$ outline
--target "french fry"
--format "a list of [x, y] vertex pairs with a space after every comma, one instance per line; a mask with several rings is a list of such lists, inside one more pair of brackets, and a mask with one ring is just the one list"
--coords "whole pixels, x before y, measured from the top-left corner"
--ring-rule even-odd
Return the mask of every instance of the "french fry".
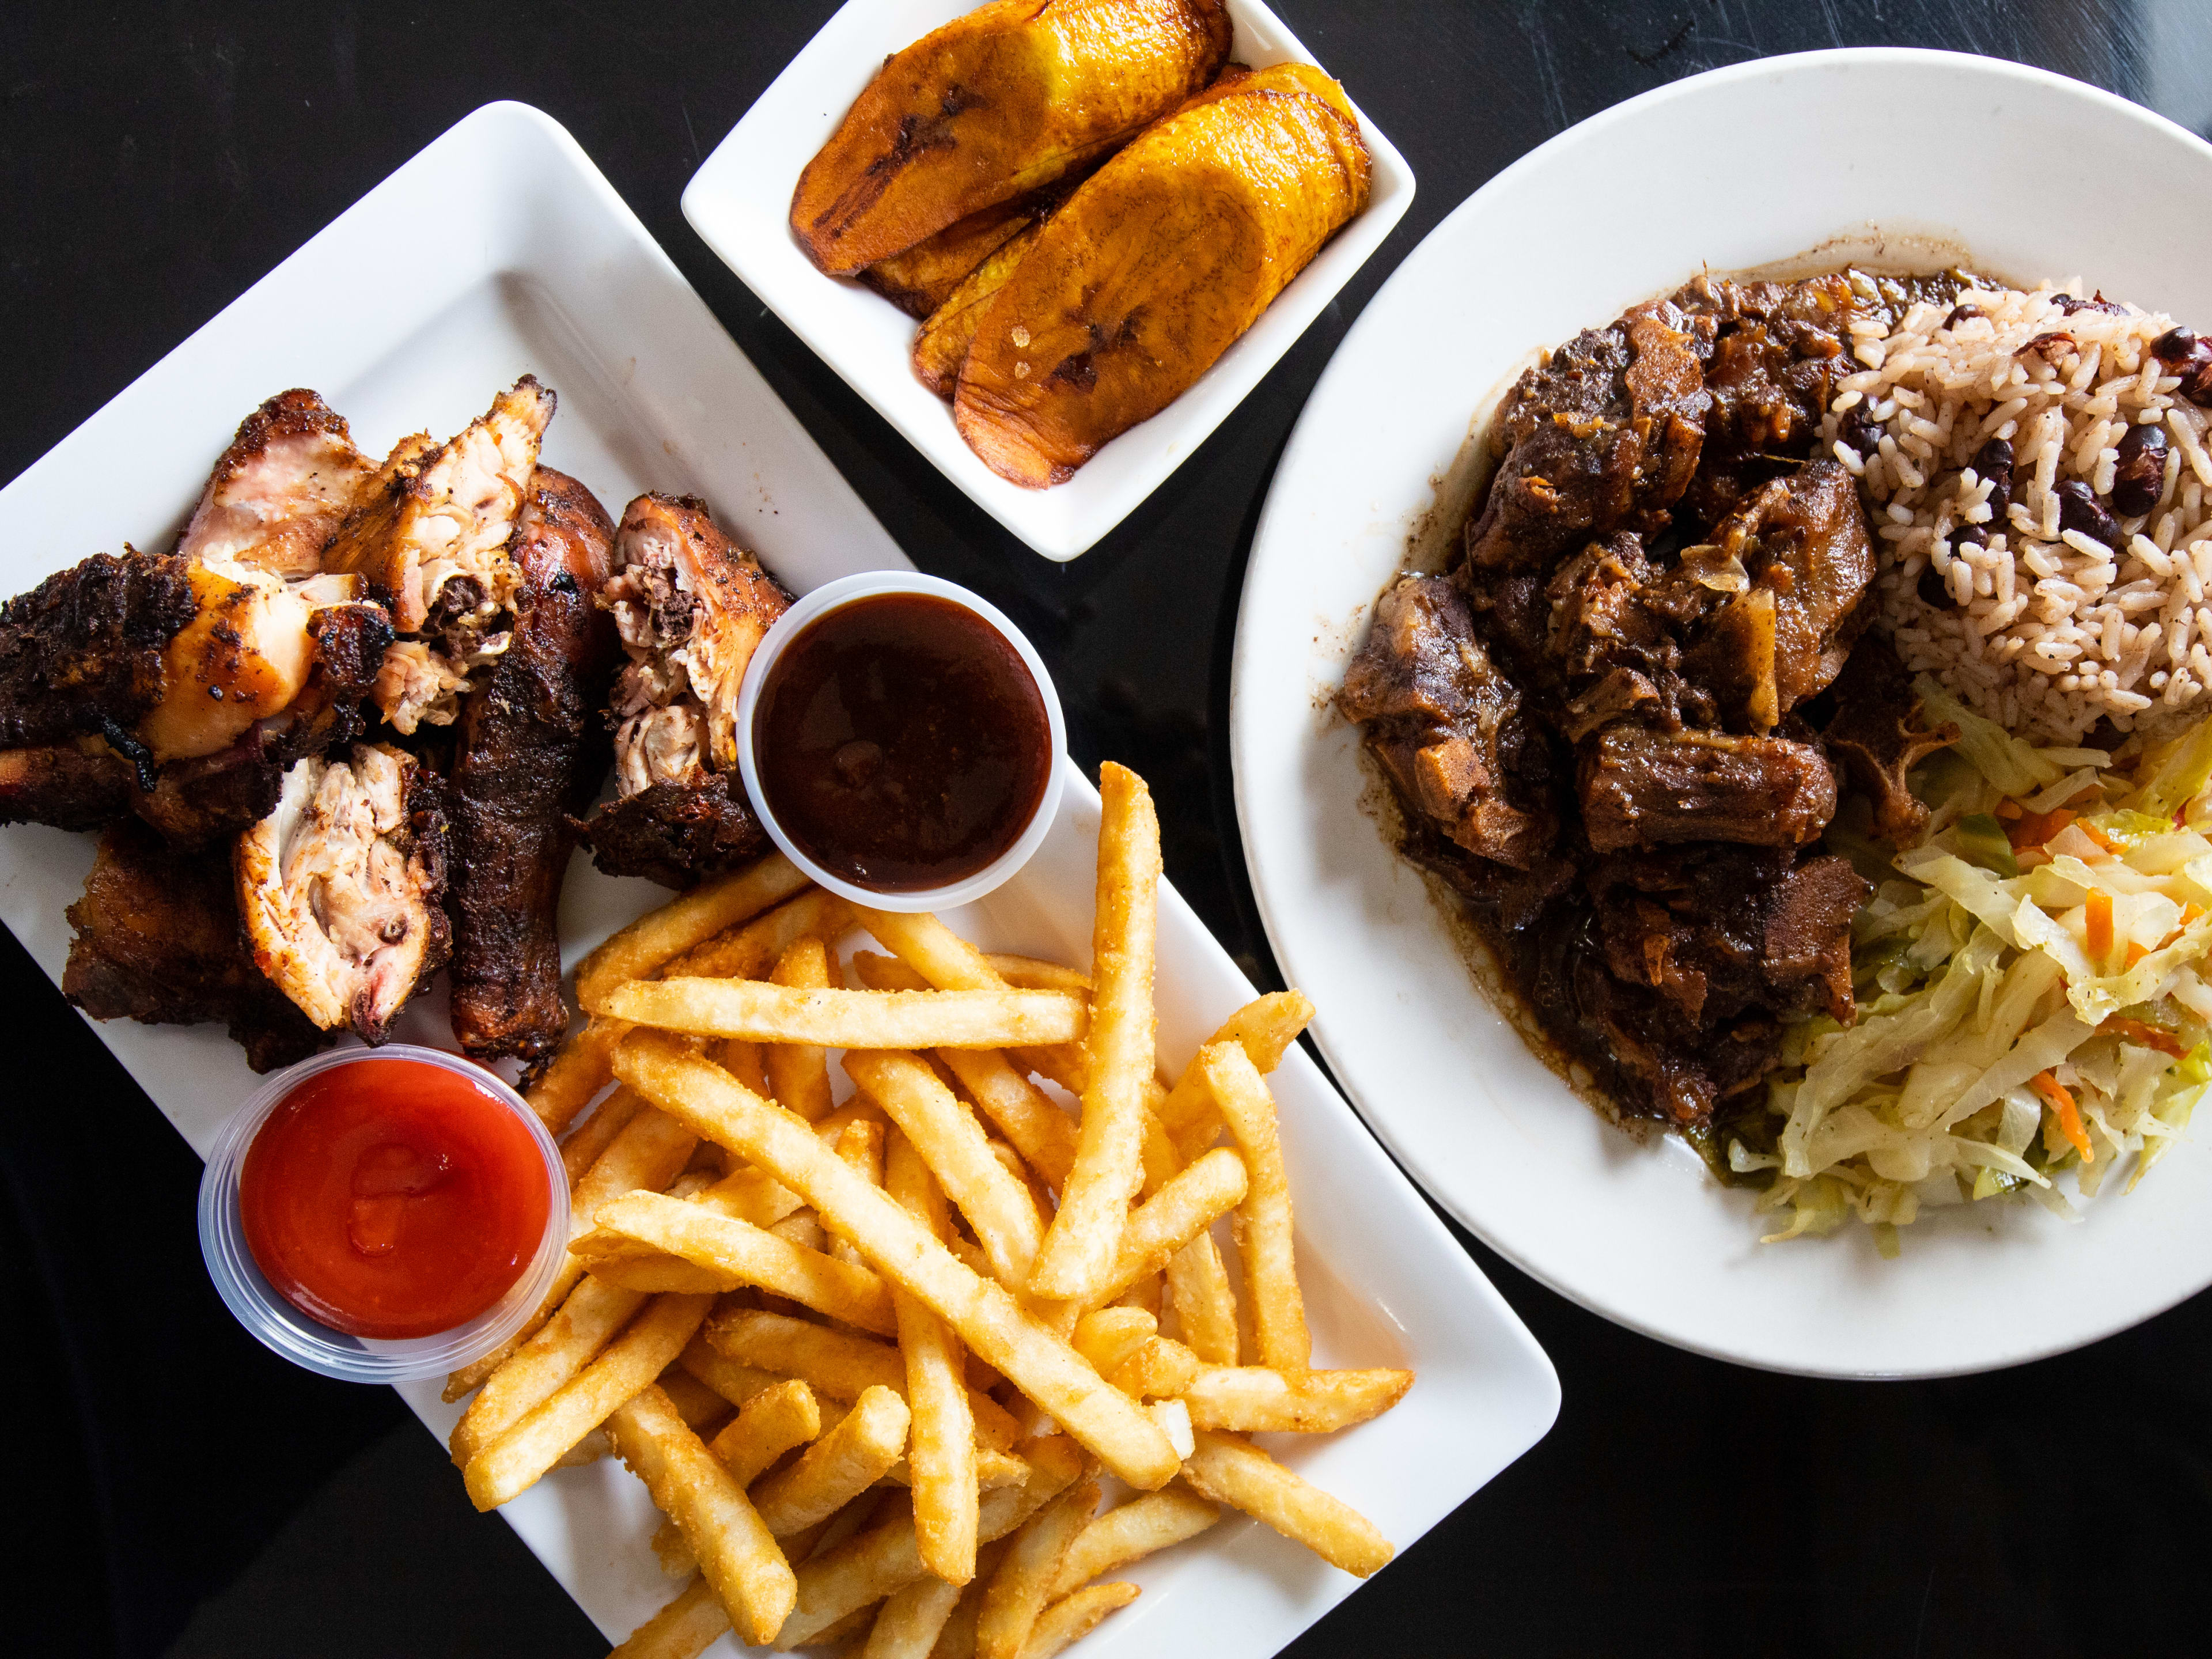
[[1109, 1382], [1133, 1398], [1172, 1398], [1182, 1395], [1203, 1367], [1194, 1353], [1179, 1341], [1154, 1335], [1109, 1376]]
[[1128, 1214], [1115, 1267], [1101, 1288], [1100, 1300], [1109, 1300], [1123, 1293], [1146, 1274], [1164, 1271], [1179, 1252], [1246, 1196], [1247, 1181], [1243, 1160], [1230, 1148], [1217, 1148], [1204, 1154]]
[[579, 1000], [588, 1013], [603, 1013], [599, 1005], [612, 987], [653, 974], [672, 958], [720, 933], [745, 921], [812, 884], [787, 857], [777, 852], [746, 869], [714, 878], [617, 931], [579, 963], [574, 977]]
[[714, 1044], [713, 1056], [719, 1064], [744, 1082], [747, 1086], [768, 1097], [773, 1094], [769, 1082], [763, 1044], [745, 1039], [726, 1038]]
[[751, 1224], [663, 1194], [638, 1190], [601, 1206], [595, 1214], [596, 1230], [574, 1241], [571, 1249], [591, 1267], [603, 1253], [620, 1266], [620, 1251], [602, 1249], [606, 1243], [641, 1244], [702, 1270], [714, 1281], [702, 1288], [718, 1292], [753, 1285], [848, 1324], [889, 1336], [896, 1333], [889, 1290], [873, 1272], [817, 1252], [803, 1249]]
[[975, 1659], [976, 1622], [989, 1581], [1011, 1540], [1003, 1538], [979, 1550], [977, 1577], [964, 1589], [930, 1651], [930, 1659]]
[[[900, 1510], [844, 1542], [807, 1560], [798, 1569], [799, 1603], [777, 1639], [785, 1647], [805, 1645], [855, 1610], [888, 1595], [926, 1574], [910, 1511]], [[979, 1538], [986, 1544], [1011, 1532], [1079, 1479], [1083, 1460], [1066, 1437], [1052, 1435], [1028, 1447], [1032, 1474], [1024, 1486], [995, 1491], [984, 1498], [979, 1511]]]
[[636, 1314], [647, 1299], [645, 1295], [587, 1279], [576, 1286], [551, 1320], [524, 1342], [486, 1381], [455, 1426], [448, 1443], [456, 1466], [464, 1467], [479, 1452], [574, 1379]]
[[1140, 1593], [1138, 1585], [1118, 1582], [1089, 1585], [1047, 1607], [1038, 1616], [1019, 1654], [1019, 1659], [1051, 1659], [1088, 1633], [1109, 1613], [1134, 1601]]
[[803, 1206], [800, 1200], [768, 1175], [748, 1166], [731, 1173], [700, 1195], [698, 1202], [704, 1207], [758, 1227], [768, 1228]]
[[[715, 1315], [706, 1328], [706, 1343], [723, 1358], [762, 1372], [801, 1377], [822, 1395], [838, 1401], [854, 1401], [867, 1387], [884, 1386], [904, 1395], [905, 1367], [896, 1348], [787, 1316], [756, 1310], [730, 1309]], [[979, 1437], [1000, 1450], [1007, 1449], [1020, 1437], [1018, 1426], [998, 1402], [971, 1389], [967, 1396]]]
[[1180, 1392], [1197, 1427], [1243, 1432], [1264, 1431], [1330, 1432], [1370, 1419], [1394, 1407], [1414, 1382], [1411, 1370], [1385, 1368], [1307, 1370], [1287, 1375], [1265, 1367], [1208, 1366], [1202, 1368]]
[[1158, 1321], [1152, 1314], [1133, 1308], [1111, 1307], [1085, 1314], [1076, 1324], [1072, 1339], [1074, 1346], [1103, 1376], [1108, 1376], [1138, 1352], [1157, 1333]]
[[592, 1114], [569, 1133], [561, 1145], [564, 1170], [572, 1190], [631, 1118], [645, 1105], [633, 1090], [619, 1089], [611, 1093]]
[[580, 1373], [471, 1457], [463, 1472], [471, 1498], [483, 1511], [499, 1506], [535, 1483], [571, 1446], [649, 1383], [679, 1354], [707, 1316], [712, 1297], [667, 1296], [658, 1297]]
[[[829, 1145], [837, 1158], [872, 1188], [882, 1186], [884, 1145], [888, 1126], [872, 1119], [857, 1118], [845, 1125]], [[859, 1267], [864, 1261], [849, 1239], [833, 1231], [830, 1251], [837, 1259]]]
[[1065, 1041], [1083, 1034], [1087, 1018], [1082, 999], [1062, 992], [1015, 990], [895, 993], [838, 989], [797, 989], [753, 981], [680, 978], [625, 982], [605, 991], [601, 1006], [609, 1015], [638, 1024], [703, 1036], [859, 1048], [997, 1048], [1031, 1041]]
[[962, 1596], [963, 1587], [926, 1573], [884, 1599], [860, 1659], [927, 1659], [945, 1626]]
[[744, 1490], [679, 1417], [665, 1392], [650, 1382], [607, 1419], [617, 1451], [678, 1528], [733, 1624], [750, 1643], [773, 1641], [796, 1599], [796, 1577]]
[[1200, 1231], [1171, 1256], [1164, 1271], [1169, 1294], [1182, 1328], [1182, 1339], [1206, 1364], [1234, 1366], [1240, 1356], [1237, 1308], [1224, 1262], [1211, 1232]]
[[1074, 1121], [1029, 1080], [1000, 1051], [940, 1049], [936, 1054], [1029, 1165], [1056, 1189], [1064, 1186], [1074, 1158], [1079, 1133]]
[[617, 1073], [657, 1103], [774, 1175], [854, 1242], [878, 1273], [951, 1324], [967, 1346], [1036, 1402], [1124, 1481], [1147, 1491], [1164, 1484], [1176, 1471], [1172, 1448], [1136, 1405], [1106, 1383], [1066, 1343], [1024, 1314], [1003, 1286], [972, 1273], [879, 1188], [870, 1186], [825, 1151], [802, 1121], [752, 1095], [726, 1073], [667, 1038], [639, 1031], [617, 1054]]
[[698, 1577], [611, 1651], [608, 1659], [692, 1659], [732, 1627], [729, 1614], [710, 1584]]
[[[908, 1395], [914, 1414], [908, 1458], [919, 1552], [930, 1573], [951, 1584], [964, 1584], [974, 1575], [980, 1491], [974, 1420], [967, 1402], [963, 1352], [958, 1338], [922, 1304], [903, 1291], [893, 1293], [899, 1344], [905, 1363]], [[951, 1231], [945, 1198], [913, 1140], [895, 1130], [886, 1147], [886, 1191], [939, 1242]]]
[[878, 1481], [904, 1455], [911, 1417], [906, 1402], [888, 1388], [867, 1389], [842, 1420], [820, 1436], [790, 1467], [756, 1481], [750, 1493], [764, 1523], [778, 1537], [791, 1535], [824, 1520]]
[[[1146, 1085], [1154, 1066], [1153, 991], [1158, 886], [1161, 868], [1158, 822], [1148, 790], [1137, 775], [1109, 762], [1101, 769], [1102, 816], [1093, 945], [1094, 992], [1085, 1049], [1088, 1069], [1076, 1157], [1031, 1277], [1030, 1288], [1037, 1297], [1091, 1304], [1099, 1301], [1115, 1266], [1128, 1208], [1142, 1181]], [[1019, 1043], [1065, 1042], [1064, 1036], [1006, 1039]]]
[[1232, 1042], [1203, 1048], [1194, 1064], [1244, 1157], [1249, 1187], [1238, 1208], [1237, 1228], [1259, 1359], [1279, 1371], [1301, 1371], [1310, 1364], [1310, 1341], [1295, 1268], [1291, 1199], [1278, 1134], [1274, 1103], [1258, 1072], [1243, 1048]]
[[1083, 970], [1042, 958], [1001, 952], [986, 952], [985, 960], [1004, 982], [1023, 988], [1059, 989], [1088, 994], [1093, 987], [1090, 975]]
[[[1312, 1021], [1314, 1006], [1301, 991], [1292, 990], [1263, 995], [1231, 1015], [1200, 1048], [1231, 1042], [1242, 1047], [1257, 1071], [1265, 1075], [1279, 1067], [1283, 1054]], [[1192, 1068], [1188, 1068], [1161, 1103], [1156, 1115], [1185, 1157], [1194, 1156], [1220, 1127], [1219, 1116], [1201, 1077]]]
[[1194, 1536], [1217, 1523], [1221, 1508], [1177, 1485], [1139, 1496], [1091, 1520], [1077, 1536], [1048, 1589], [1048, 1601], [1057, 1601], [1094, 1579], [1115, 1572], [1149, 1555]]
[[657, 1381], [686, 1424], [704, 1440], [732, 1416], [732, 1407], [726, 1399], [678, 1365], [670, 1365]]
[[709, 1449], [721, 1461], [741, 1487], [750, 1487], [773, 1464], [795, 1447], [814, 1440], [822, 1431], [822, 1419], [818, 1404], [810, 1386], [797, 1379], [785, 1379], [754, 1395], [709, 1443]]
[[556, 1462], [556, 1468], [583, 1467], [610, 1455], [612, 1448], [603, 1427], [588, 1432]]
[[660, 977], [760, 978], [768, 974], [792, 944], [811, 935], [830, 945], [852, 929], [854, 910], [848, 902], [819, 888], [811, 888], [749, 921], [724, 931], [665, 963], [659, 970]]
[[1025, 1284], [1045, 1230], [1027, 1187], [999, 1161], [975, 1115], [945, 1088], [927, 1064], [913, 1054], [877, 1051], [848, 1051], [843, 1062], [848, 1075], [898, 1124], [981, 1242], [1000, 1283], [1017, 1291]]
[[1309, 1548], [1334, 1565], [1364, 1579], [1390, 1560], [1395, 1547], [1358, 1511], [1305, 1481], [1248, 1443], [1218, 1431], [1200, 1430], [1195, 1435], [1196, 1447], [1182, 1470], [1190, 1486], [1202, 1495], [1240, 1510]]
[[855, 917], [861, 927], [890, 949], [927, 983], [941, 990], [987, 990], [1003, 987], [1007, 981], [979, 950], [961, 938], [933, 913], [897, 912], [857, 906]]
[[1018, 1534], [985, 1593], [976, 1626], [976, 1659], [1018, 1659], [1045, 1603], [1046, 1592], [1071, 1544], [1093, 1516], [1101, 1493], [1096, 1479], [1080, 1481], [1036, 1515]]
[[787, 1379], [769, 1370], [750, 1367], [728, 1359], [708, 1346], [702, 1336], [695, 1336], [679, 1354], [678, 1363], [687, 1372], [740, 1409], [755, 1396]]
[[[767, 1050], [764, 1055], [771, 1098], [811, 1121], [828, 1115], [834, 1105], [824, 1048], [813, 1044], [780, 1044]], [[784, 951], [771, 976], [775, 984], [794, 988], [827, 988], [831, 983], [827, 951], [822, 939], [811, 935], [795, 941]]]
[[611, 1053], [628, 1029], [619, 1023], [587, 1018], [580, 1029], [570, 1036], [526, 1091], [524, 1098], [551, 1133], [559, 1136], [611, 1079]]

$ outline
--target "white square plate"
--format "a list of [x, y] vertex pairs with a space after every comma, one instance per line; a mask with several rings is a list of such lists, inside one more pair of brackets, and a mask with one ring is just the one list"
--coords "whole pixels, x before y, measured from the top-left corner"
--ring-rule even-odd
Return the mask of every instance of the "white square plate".
[[[1074, 558], [1098, 541], [1176, 471], [1255, 386], [1382, 241], [1412, 202], [1415, 179], [1402, 156], [1363, 111], [1358, 119], [1372, 161], [1370, 203], [1209, 370], [1168, 408], [1106, 446], [1067, 482], [1043, 491], [1024, 489], [992, 473], [960, 438], [948, 405], [921, 384], [909, 366], [915, 320], [855, 281], [827, 277], [810, 262], [788, 228], [789, 205], [800, 171], [829, 138], [885, 58], [973, 8], [975, 0], [849, 0], [796, 57], [708, 159], [685, 190], [682, 205], [689, 222], [750, 289], [871, 404], [979, 505], [1037, 552], [1059, 562]], [[1228, 0], [1235, 27], [1231, 59], [1255, 67], [1315, 58], [1258, 0]]]
[[[789, 585], [802, 591], [856, 569], [905, 566], [905, 559], [567, 133], [536, 110], [503, 103], [478, 111], [416, 157], [0, 493], [0, 592], [15, 592], [94, 550], [167, 544], [239, 416], [276, 389], [306, 384], [324, 392], [372, 453], [416, 427], [455, 430], [523, 370], [534, 370], [562, 394], [544, 453], [616, 507], [647, 488], [700, 494]], [[1376, 1423], [1304, 1448], [1291, 1460], [1368, 1512], [1400, 1546], [1408, 1545], [1541, 1436], [1557, 1412], [1555, 1376], [1528, 1334], [1304, 1054], [1294, 1051], [1275, 1080], [1297, 1188], [1318, 1355], [1326, 1362], [1412, 1364], [1421, 1375], [1405, 1405]], [[1239, 1522], [1145, 1567], [1149, 1595], [1091, 1638], [1090, 1654], [1272, 1654], [1350, 1591], [1355, 1583], [1255, 1524]], [[657, 1519], [641, 1483], [605, 1462], [552, 1475], [502, 1510], [526, 1543], [611, 1639], [624, 1636], [673, 1593], [647, 1544]], [[1072, 775], [1051, 836], [1024, 876], [955, 921], [989, 944], [1086, 958], [1098, 798]], [[118, 1022], [94, 1028], [179, 1131], [201, 1152], [253, 1085], [240, 1052], [216, 1027], [154, 1028]], [[90, 865], [92, 838], [19, 825], [0, 831], [0, 917], [58, 981], [70, 932], [63, 916]], [[1163, 1052], [1180, 1059], [1252, 990], [1178, 896], [1162, 890], [1158, 976]], [[600, 876], [580, 856], [563, 896], [563, 954], [573, 958], [665, 893]], [[489, 206], [478, 236], [427, 240], [412, 233], [422, 204], [464, 196]], [[441, 996], [409, 1009], [400, 1035], [450, 1047]], [[458, 1415], [428, 1382], [402, 1391], [441, 1437]]]

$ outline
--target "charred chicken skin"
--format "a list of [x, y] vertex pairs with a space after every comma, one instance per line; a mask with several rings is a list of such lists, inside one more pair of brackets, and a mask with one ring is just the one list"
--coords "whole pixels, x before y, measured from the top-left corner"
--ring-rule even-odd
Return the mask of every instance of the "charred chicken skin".
[[713, 521], [703, 501], [648, 494], [629, 503], [616, 538], [613, 574], [599, 599], [614, 617], [628, 660], [617, 678], [611, 707], [618, 799], [598, 809], [582, 828], [599, 866], [611, 874], [644, 876], [677, 888], [758, 854], [767, 843], [737, 778], [736, 709], [738, 687], [755, 648], [791, 601], [781, 588]]
[[125, 818], [105, 831], [82, 896], [66, 913], [75, 932], [62, 983], [66, 998], [94, 1019], [130, 1018], [149, 1024], [225, 1023], [254, 1071], [265, 1073], [305, 1058], [331, 1041], [257, 969], [246, 946], [229, 861], [221, 849], [179, 850], [142, 823]]
[[386, 1041], [397, 1013], [445, 962], [451, 937], [444, 908], [447, 836], [439, 784], [416, 758], [386, 744], [356, 744], [346, 757], [301, 759], [287, 771], [275, 811], [240, 838], [233, 854], [238, 898], [254, 964], [320, 1030], [351, 1029], [372, 1045]]
[[1576, 337], [1519, 379], [1492, 428], [1498, 463], [1449, 574], [1403, 578], [1384, 594], [1338, 699], [1399, 799], [1405, 852], [1462, 895], [1548, 1035], [1597, 1076], [1619, 1109], [1698, 1131], [1749, 1101], [1779, 1054], [1781, 1021], [1817, 1011], [1852, 1020], [1850, 925], [1869, 889], [1848, 860], [1820, 852], [1844, 771], [1872, 792], [1883, 832], [1909, 833], [1916, 816], [1903, 771], [1955, 732], [1917, 731], [1902, 672], [1858, 672], [1876, 557], [1853, 478], [1835, 461], [1806, 459], [1840, 367], [1851, 289], [1840, 277], [1796, 283], [1699, 283]]
[[269, 400], [245, 421], [216, 466], [176, 552], [94, 556], [0, 611], [0, 818], [89, 829], [132, 810], [177, 842], [193, 845], [237, 832], [269, 812], [284, 767], [359, 731], [359, 708], [392, 636], [384, 609], [362, 599], [358, 578], [314, 574], [317, 552], [368, 471], [341, 421], [313, 392], [294, 389]]
[[566, 1030], [557, 926], [560, 890], [577, 838], [575, 821], [591, 804], [609, 767], [612, 748], [602, 715], [621, 649], [613, 617], [595, 603], [611, 570], [613, 526], [598, 501], [574, 478], [538, 467], [507, 552], [517, 575], [513, 641], [463, 703], [447, 787], [453, 860], [447, 906], [454, 930], [450, 975], [453, 1031], [466, 1052], [478, 1059], [512, 1054], [534, 1060], [549, 1051]]

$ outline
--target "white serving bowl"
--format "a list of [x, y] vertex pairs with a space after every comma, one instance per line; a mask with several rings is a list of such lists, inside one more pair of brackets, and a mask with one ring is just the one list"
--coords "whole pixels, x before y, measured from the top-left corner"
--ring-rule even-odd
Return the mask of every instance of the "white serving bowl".
[[2108, 295], [2212, 325], [2212, 222], [2193, 206], [2212, 192], [2212, 146], [2135, 105], [2067, 79], [1997, 60], [1929, 52], [1856, 49], [1758, 61], [1681, 81], [1605, 112], [1548, 143], [1491, 181], [1437, 228], [1371, 302], [1330, 364], [1285, 452], [1255, 541], [1239, 617], [1231, 717], [1239, 814], [1256, 893], [1283, 973], [1315, 998], [1318, 1042], [1364, 1117], [1429, 1192], [1485, 1242], [1559, 1291], [1621, 1323], [1681, 1346], [1755, 1365], [1820, 1375], [1894, 1377], [1980, 1370], [2057, 1352], [2128, 1327], [2212, 1283], [2212, 1155], [2185, 1141], [2130, 1195], [2115, 1181], [2072, 1227], [2036, 1208], [1990, 1203], [1930, 1212], [1902, 1231], [1902, 1259], [1884, 1262], [1856, 1221], [1836, 1237], [1762, 1248], [1750, 1193], [1723, 1188], [1679, 1140], [1636, 1141], [1605, 1123], [1541, 1063], [1472, 982], [1446, 915], [1364, 811], [1356, 735], [1327, 702], [1471, 427], [1534, 355], [1697, 274], [1778, 262], [1842, 238], [1849, 253], [1941, 261], [1945, 248], [2012, 281], [2081, 276]]
[[[1212, 367], [1164, 410], [1108, 444], [1064, 484], [1032, 491], [998, 477], [966, 447], [948, 405], [915, 379], [909, 360], [915, 321], [854, 280], [827, 277], [811, 263], [787, 228], [790, 201], [800, 172], [830, 136], [886, 58], [969, 10], [975, 0], [849, 0], [783, 71], [696, 173], [682, 197], [686, 219], [753, 293], [965, 493], [1036, 552], [1061, 562], [1087, 550], [1167, 479], [1257, 384], [1383, 240], [1413, 200], [1414, 177], [1401, 155], [1364, 112], [1358, 116], [1371, 161], [1370, 202]], [[1259, 0], [1228, 0], [1235, 27], [1231, 58], [1255, 67], [1316, 60]]]

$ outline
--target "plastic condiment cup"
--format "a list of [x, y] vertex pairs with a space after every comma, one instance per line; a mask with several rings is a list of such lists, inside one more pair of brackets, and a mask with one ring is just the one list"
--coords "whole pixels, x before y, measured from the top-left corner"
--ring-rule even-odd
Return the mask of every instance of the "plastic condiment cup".
[[[1060, 800], [1066, 739], [1063, 713], [1051, 678], [1037, 652], [1019, 629], [1000, 610], [965, 587], [916, 572], [881, 571], [845, 577], [808, 592], [776, 621], [757, 647], [741, 683], [737, 714], [737, 741], [741, 776], [755, 812], [771, 839], [801, 871], [823, 887], [858, 904], [890, 912], [919, 912], [947, 908], [980, 899], [1016, 875], [1040, 848], [1054, 818]], [[930, 887], [884, 891], [854, 883], [821, 866], [799, 847], [779, 823], [760, 780], [754, 747], [754, 720], [766, 678], [781, 653], [814, 622], [847, 605], [889, 594], [923, 594], [951, 602], [988, 623], [1017, 652], [1036, 685], [1046, 711], [1050, 750], [1046, 782], [1036, 808], [1018, 839], [994, 862], [960, 881]]]
[[[550, 1291], [564, 1256], [570, 1231], [568, 1186], [559, 1148], [534, 1111], [496, 1075], [456, 1055], [416, 1045], [388, 1044], [379, 1048], [348, 1048], [321, 1054], [272, 1076], [226, 1125], [205, 1164], [198, 1194], [198, 1226], [204, 1256], [216, 1289], [240, 1323], [271, 1351], [306, 1369], [341, 1380], [391, 1383], [447, 1374], [494, 1352], [519, 1332]], [[240, 1178], [248, 1151], [264, 1122], [303, 1082], [323, 1073], [365, 1061], [403, 1060], [435, 1066], [461, 1075], [527, 1124], [542, 1155], [550, 1195], [545, 1228], [535, 1255], [502, 1297], [474, 1319], [434, 1335], [400, 1340], [356, 1337], [313, 1320], [274, 1289], [258, 1266], [245, 1236], [240, 1201]]]

